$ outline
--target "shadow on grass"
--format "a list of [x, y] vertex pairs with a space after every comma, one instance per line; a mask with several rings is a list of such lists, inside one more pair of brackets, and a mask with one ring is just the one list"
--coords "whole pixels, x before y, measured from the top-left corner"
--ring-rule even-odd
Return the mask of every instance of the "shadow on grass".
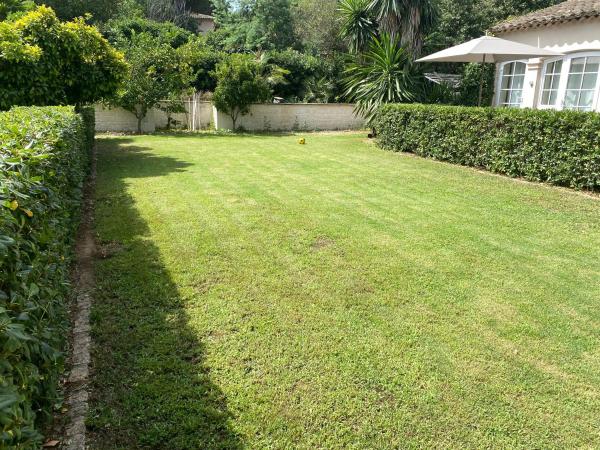
[[158, 249], [149, 237], [150, 231], [147, 224], [139, 214], [133, 199], [126, 191], [126, 179], [159, 177], [186, 170], [188, 164], [173, 158], [154, 155], [142, 147], [122, 146], [128, 139], [102, 139], [98, 144], [98, 176], [96, 198], [96, 228], [99, 239], [99, 255], [95, 265], [96, 287], [92, 316], [93, 354], [92, 391], [88, 427], [92, 449], [131, 449], [142, 448], [165, 449], [235, 449], [243, 447], [241, 440], [230, 427], [231, 415], [228, 411], [225, 396], [211, 380], [210, 370], [204, 363], [204, 345], [189, 327], [184, 301], [163, 262]]

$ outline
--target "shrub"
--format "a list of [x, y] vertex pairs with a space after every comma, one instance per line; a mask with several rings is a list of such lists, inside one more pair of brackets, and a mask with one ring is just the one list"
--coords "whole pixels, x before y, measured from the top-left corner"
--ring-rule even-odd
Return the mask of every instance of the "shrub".
[[118, 89], [125, 74], [127, 67], [122, 55], [109, 45], [96, 28], [85, 24], [82, 19], [71, 22], [60, 22], [53, 11], [49, 8], [41, 6], [16, 20], [0, 23], [0, 109], [6, 110], [15, 105], [51, 105], [92, 103], [110, 96]]
[[248, 55], [234, 54], [218, 64], [215, 72], [217, 80], [217, 87], [214, 93], [213, 100], [215, 106], [218, 110], [228, 114], [232, 119], [234, 132], [238, 117], [247, 113], [251, 104], [266, 101], [271, 94], [267, 81], [261, 74], [261, 65]]
[[529, 180], [546, 182], [563, 186], [595, 190], [600, 189], [600, 114], [565, 111], [461, 107], [430, 105], [396, 105], [383, 106], [376, 115], [375, 126], [379, 136], [379, 143], [383, 148], [395, 151], [403, 151], [454, 163], [481, 168], [514, 177], [523, 177]]
[[67, 326], [66, 301], [68, 294], [69, 266], [72, 238], [76, 227], [88, 157], [86, 151], [90, 142], [89, 130], [94, 121], [86, 121], [70, 107], [47, 107], [43, 108], [16, 108], [0, 114], [0, 248], [0, 448], [38, 448], [41, 440], [39, 429], [58, 401], [57, 387], [59, 374], [63, 364], [62, 349]]

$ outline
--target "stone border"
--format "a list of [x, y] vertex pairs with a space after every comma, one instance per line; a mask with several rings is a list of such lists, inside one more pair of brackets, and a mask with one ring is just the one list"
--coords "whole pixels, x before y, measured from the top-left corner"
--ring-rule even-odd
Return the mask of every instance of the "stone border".
[[89, 393], [88, 386], [90, 363], [91, 359], [90, 354], [91, 339], [90, 330], [90, 314], [94, 284], [93, 266], [95, 251], [95, 243], [93, 231], [94, 192], [96, 176], [96, 150], [94, 145], [91, 164], [91, 172], [84, 189], [84, 202], [81, 221], [76, 244], [76, 257], [75, 286], [76, 298], [71, 315], [72, 323], [70, 373], [67, 380], [65, 396], [65, 405], [68, 410], [63, 442], [61, 448], [69, 450], [86, 450], [86, 427], [85, 422], [88, 411], [88, 405]]

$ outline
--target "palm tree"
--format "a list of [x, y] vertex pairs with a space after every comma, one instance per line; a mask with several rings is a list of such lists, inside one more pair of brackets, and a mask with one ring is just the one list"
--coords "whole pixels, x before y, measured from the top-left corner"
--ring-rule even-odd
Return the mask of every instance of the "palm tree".
[[420, 91], [419, 77], [413, 66], [411, 57], [407, 50], [401, 46], [397, 38], [393, 38], [388, 34], [384, 34], [379, 38], [374, 38], [362, 60], [349, 63], [345, 72], [345, 94], [349, 100], [356, 103], [356, 112], [364, 116], [370, 124], [379, 107], [385, 103], [409, 102], [416, 100]]
[[437, 16], [437, 10], [433, 0], [372, 0], [369, 7], [377, 19], [380, 31], [387, 33], [394, 39], [399, 33], [401, 36], [401, 44], [406, 47], [415, 59], [420, 53], [423, 43], [423, 37], [433, 24]]
[[341, 0], [338, 7], [342, 20], [341, 37], [348, 40], [349, 48], [352, 53], [360, 53], [368, 47], [371, 41], [377, 34], [377, 24], [373, 17], [370, 7], [371, 0]]

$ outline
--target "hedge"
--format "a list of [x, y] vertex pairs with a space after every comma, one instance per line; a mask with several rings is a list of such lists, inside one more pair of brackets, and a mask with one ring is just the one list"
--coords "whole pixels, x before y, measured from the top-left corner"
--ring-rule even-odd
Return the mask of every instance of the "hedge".
[[81, 116], [70, 107], [31, 107], [14, 109], [0, 114], [0, 433], [0, 448], [38, 448], [42, 437], [39, 430], [60, 400], [57, 390], [59, 376], [63, 366], [62, 351], [68, 326], [67, 303], [69, 292], [69, 268], [73, 238], [79, 215], [83, 182], [86, 174], [93, 120], [88, 109]]
[[379, 145], [387, 150], [410, 152], [423, 156], [468, 166], [476, 167], [510, 176], [575, 188], [594, 190], [600, 189], [600, 114], [569, 111], [463, 107], [412, 104], [408, 105], [385, 105], [379, 111], [374, 122]]

